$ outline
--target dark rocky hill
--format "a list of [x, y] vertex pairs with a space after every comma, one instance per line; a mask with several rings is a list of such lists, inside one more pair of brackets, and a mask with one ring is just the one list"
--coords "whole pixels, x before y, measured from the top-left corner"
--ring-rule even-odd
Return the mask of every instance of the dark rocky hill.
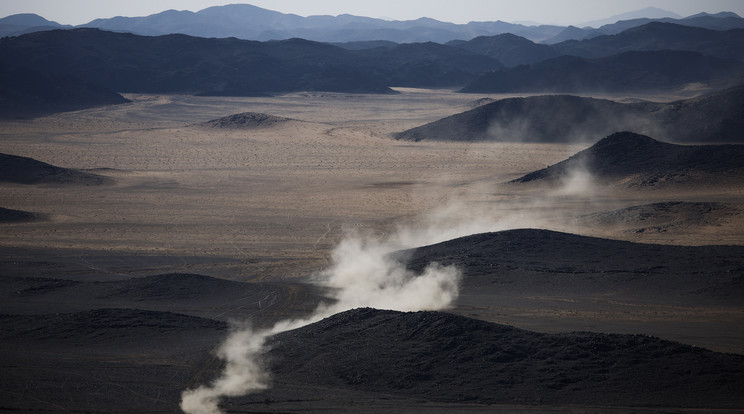
[[464, 277], [464, 286], [486, 286], [496, 282], [504, 288], [510, 284], [529, 286], [535, 291], [575, 292], [579, 295], [586, 295], [585, 291], [598, 288], [608, 292], [624, 291], [624, 295], [660, 295], [657, 299], [663, 301], [676, 300], [675, 296], [697, 295], [714, 287], [739, 285], [728, 293], [740, 300], [744, 295], [744, 281], [738, 273], [744, 265], [744, 246], [681, 246], [646, 244], [606, 239], [540, 229], [517, 229], [471, 235], [428, 246], [424, 246], [400, 253], [400, 257], [410, 269], [420, 271], [432, 262], [456, 266], [462, 270]]
[[421, 126], [396, 134], [395, 139], [415, 141], [428, 140], [483, 141], [572, 142], [596, 139], [597, 134], [604, 135], [614, 132], [626, 125], [627, 120], [634, 119], [637, 111], [630, 106], [608, 100], [588, 98], [568, 95], [547, 95], [522, 98], [509, 98], [500, 100]]
[[263, 128], [277, 125], [293, 121], [292, 119], [260, 113], [248, 112], [235, 114], [197, 124], [197, 125], [205, 127], [216, 128], [238, 129], [245, 128]]
[[528, 174], [513, 181], [519, 183], [542, 180], [553, 181], [560, 180], [576, 172], [588, 174], [597, 179], [605, 181], [623, 181], [626, 185], [637, 186], [660, 185], [710, 180], [714, 182], [721, 182], [727, 179], [740, 180], [744, 177], [744, 145], [677, 145], [657, 141], [647, 136], [629, 132], [619, 132], [606, 137], [590, 147], [557, 164]]
[[646, 336], [588, 333], [543, 334], [439, 312], [406, 313], [369, 309], [357, 309], [338, 314], [314, 324], [278, 335], [271, 340], [271, 367], [280, 382], [349, 389], [421, 398], [432, 401], [498, 404], [520, 403], [533, 404], [581, 404], [626, 406], [725, 407], [742, 407], [744, 399], [738, 391], [744, 386], [744, 356], [719, 353]]
[[446, 44], [491, 57], [508, 67], [512, 67], [524, 64], [529, 64], [557, 57], [561, 54], [549, 46], [535, 43], [525, 38], [508, 33], [494, 36], [480, 36], [468, 41], [451, 41]]
[[60, 184], [89, 185], [95, 185], [106, 184], [112, 182], [110, 178], [77, 170], [64, 168], [52, 165], [29, 158], [6, 154], [0, 154], [0, 181], [22, 184], [43, 184], [47, 183]]
[[679, 89], [690, 83], [706, 83], [721, 87], [727, 87], [739, 84], [744, 77], [744, 63], [737, 60], [718, 58], [695, 52], [664, 50], [658, 51], [629, 51], [606, 57], [591, 59], [572, 56], [564, 56], [539, 62], [531, 65], [525, 65], [502, 71], [494, 71], [483, 75], [460, 91], [468, 93], [495, 93], [542, 92], [546, 93], [609, 92], [649, 92]]
[[744, 143], [744, 85], [731, 88], [695, 98], [667, 103], [642, 102], [626, 103], [598, 99], [561, 95], [503, 99], [486, 105], [399, 133], [395, 138], [412, 141], [433, 140], [563, 142], [595, 141], [599, 137], [606, 136], [614, 132], [626, 130], [652, 135], [669, 142]]

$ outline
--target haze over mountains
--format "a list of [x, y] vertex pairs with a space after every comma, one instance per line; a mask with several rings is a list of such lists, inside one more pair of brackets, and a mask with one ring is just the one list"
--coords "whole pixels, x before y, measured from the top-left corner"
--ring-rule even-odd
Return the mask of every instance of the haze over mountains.
[[744, 81], [744, 27], [744, 19], [730, 13], [696, 15], [692, 18], [621, 22], [602, 29], [611, 34], [549, 44], [535, 43], [564, 29], [551, 26], [526, 26], [500, 22], [473, 22], [462, 26], [424, 18], [413, 21], [389, 21], [345, 15], [303, 17], [271, 11], [248, 5], [214, 6], [196, 13], [172, 10], [145, 17], [98, 19], [80, 28], [69, 28], [30, 14], [9, 16], [0, 20], [0, 33], [32, 33], [0, 39], [0, 70], [7, 75], [1, 85], [0, 117], [21, 117], [126, 102], [118, 93], [172, 93], [202, 95], [259, 96], [305, 91], [364, 93], [392, 93], [391, 87], [451, 88], [473, 93], [588, 93], [622, 91], [642, 91], [651, 92], [681, 90], [693, 83], [709, 89], [723, 89]]
[[[611, 17], [605, 20], [586, 23], [583, 28], [565, 27], [550, 25], [525, 25], [501, 21], [471, 22], [467, 24], [454, 24], [424, 17], [407, 21], [394, 21], [344, 14], [337, 16], [326, 15], [303, 17], [293, 14], [286, 14], [246, 4], [233, 4], [206, 8], [197, 12], [169, 10], [143, 17], [117, 17], [94, 20], [86, 24], [77, 26], [152, 36], [177, 33], [201, 37], [234, 37], [250, 40], [278, 40], [296, 37], [325, 42], [344, 42], [366, 40], [385, 40], [401, 43], [433, 41], [442, 43], [456, 39], [469, 40], [475, 37], [511, 33], [538, 42], [555, 43], [559, 40], [580, 39], [618, 33], [629, 28], [655, 21], [661, 21], [718, 30], [744, 28], [744, 22], [735, 13], [720, 13], [713, 15], [702, 13], [684, 18], [671, 12], [653, 8], [648, 8]], [[53, 28], [70, 28], [31, 14], [19, 14], [0, 19], [0, 36], [14, 35]]]

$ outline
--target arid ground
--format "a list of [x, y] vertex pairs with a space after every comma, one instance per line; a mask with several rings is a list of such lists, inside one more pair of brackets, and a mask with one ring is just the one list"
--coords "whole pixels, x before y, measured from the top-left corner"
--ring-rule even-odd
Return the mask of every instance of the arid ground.
[[[262, 98], [126, 95], [133, 103], [58, 114], [35, 119], [4, 120], [0, 125], [0, 152], [110, 177], [114, 182], [100, 185], [0, 183], [0, 207], [38, 214], [37, 219], [0, 222], [0, 277], [3, 289], [0, 313], [7, 315], [3, 327], [38, 326], [43, 332], [48, 315], [85, 312], [109, 320], [96, 309], [135, 309], [121, 318], [155, 318], [144, 311], [175, 313], [182, 330], [159, 331], [171, 351], [162, 350], [146, 330], [133, 333], [137, 345], [118, 352], [112, 344], [121, 343], [116, 335], [83, 333], [79, 342], [63, 332], [5, 334], [1, 361], [10, 374], [4, 378], [0, 409], [47, 411], [112, 410], [129, 404], [132, 411], [147, 411], [148, 404], [164, 412], [177, 409], [179, 390], [208, 381], [218, 364], [209, 352], [225, 334], [224, 320], [253, 318], [258, 325], [308, 313], [325, 294], [311, 285], [313, 275], [329, 265], [332, 248], [349, 232], [385, 238], [402, 227], [418, 230], [413, 248], [477, 233], [526, 228], [545, 229], [630, 242], [688, 246], [744, 244], [744, 181], [737, 179], [639, 187], [605, 186], [584, 178], [551, 188], [507, 182], [565, 159], [588, 145], [395, 141], [394, 133], [470, 109], [473, 102], [486, 96], [401, 88], [398, 95], [363, 95], [304, 93]], [[744, 307], [740, 301], [690, 300], [648, 298], [576, 292], [485, 288], [466, 284], [451, 313], [547, 333], [585, 331], [651, 335], [720, 352], [744, 354]], [[312, 399], [313, 390], [295, 389], [296, 394], [269, 394], [275, 404], [247, 403], [230, 406], [239, 412], [338, 408], [355, 399], [369, 412], [405, 405], [436, 412], [454, 409], [511, 412], [512, 406], [451, 405], [345, 389], [324, 400]], [[208, 275], [225, 281], [203, 285], [191, 275], [183, 290], [174, 293], [158, 279], [137, 285], [131, 278], [173, 273]], [[245, 111], [288, 118], [253, 126], [199, 124]], [[140, 357], [147, 359], [151, 388], [129, 385], [143, 372], [110, 369]], [[99, 378], [100, 390], [81, 379], [78, 388], [61, 385], [83, 378]], [[532, 412], [580, 412], [560, 405]], [[214, 326], [189, 322], [184, 315], [214, 320]], [[670, 101], [682, 96], [644, 97]], [[622, 408], [606, 408], [607, 412], [623, 412]]]

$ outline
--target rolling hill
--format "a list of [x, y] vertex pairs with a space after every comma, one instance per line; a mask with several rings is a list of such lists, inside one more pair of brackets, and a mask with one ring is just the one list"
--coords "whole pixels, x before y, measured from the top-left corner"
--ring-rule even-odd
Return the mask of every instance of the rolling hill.
[[744, 400], [737, 391], [744, 383], [744, 356], [723, 354], [642, 335], [614, 335], [591, 333], [542, 334], [440, 312], [405, 313], [371, 309], [356, 309], [335, 315], [314, 324], [278, 335], [271, 340], [270, 361], [278, 383], [302, 384], [420, 398], [431, 401], [491, 404], [580, 404], [630, 406], [647, 405], [685, 407], [739, 407]]
[[111, 179], [103, 176], [82, 171], [55, 166], [30, 158], [6, 154], [0, 154], [0, 181], [21, 184], [58, 184], [81, 185], [97, 185], [110, 183]]
[[552, 95], [504, 99], [480, 106], [468, 111], [404, 131], [396, 135], [397, 139], [415, 141], [428, 140], [546, 142], [593, 142], [598, 138], [618, 131], [627, 130], [652, 135], [669, 142], [714, 143], [744, 143], [744, 85], [731, 88], [690, 99], [664, 103], [642, 102], [621, 103], [607, 100], [566, 95]]
[[744, 165], [741, 161], [744, 156], [744, 145], [678, 145], [660, 142], [646, 136], [630, 132], [619, 132], [606, 137], [590, 147], [561, 162], [518, 178], [513, 182], [522, 183], [537, 181], [560, 181], [574, 173], [588, 174], [596, 180], [621, 182], [629, 186], [660, 186], [690, 182], [721, 183], [731, 180], [740, 182], [744, 177]]

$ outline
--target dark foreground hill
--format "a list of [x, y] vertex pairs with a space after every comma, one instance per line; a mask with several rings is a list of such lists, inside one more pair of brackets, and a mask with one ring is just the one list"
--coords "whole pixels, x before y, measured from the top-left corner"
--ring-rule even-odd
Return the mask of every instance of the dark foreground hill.
[[696, 52], [665, 50], [658, 51], [629, 51], [605, 57], [591, 59], [572, 56], [564, 56], [506, 70], [489, 72], [480, 77], [460, 91], [468, 93], [507, 93], [530, 92], [550, 93], [649, 92], [680, 89], [691, 83], [704, 83], [720, 87], [727, 87], [740, 83], [744, 75], [744, 63], [738, 60], [717, 58]]
[[35, 412], [111, 412], [123, 410], [131, 412], [176, 412], [181, 391], [193, 380], [202, 381], [198, 368], [209, 356], [210, 351], [226, 333], [226, 323], [168, 312], [158, 312], [133, 309], [96, 309], [77, 313], [53, 313], [42, 315], [0, 315], [0, 358], [3, 368], [1, 400], [3, 411]]
[[739, 391], [744, 385], [744, 356], [719, 353], [646, 336], [587, 333], [542, 334], [444, 313], [430, 312], [405, 313], [370, 309], [358, 309], [338, 314], [314, 324], [278, 335], [272, 339], [270, 357], [272, 370], [279, 381], [422, 398], [430, 401], [496, 404], [589, 404], [593, 405], [703, 407], [738, 408], [744, 404], [744, 398]]
[[744, 145], [679, 145], [660, 142], [646, 136], [630, 132], [619, 132], [606, 137], [587, 149], [582, 151], [559, 163], [528, 174], [512, 182], [523, 183], [542, 180], [554, 182], [566, 179], [576, 174], [587, 175], [597, 180], [621, 182], [628, 186], [661, 186], [670, 184], [691, 183], [705, 184], [739, 182], [744, 178]]
[[63, 184], [86, 185], [95, 185], [106, 184], [112, 182], [110, 178], [77, 170], [64, 168], [52, 165], [26, 157], [4, 154], [0, 154], [0, 181], [22, 184]]
[[725, 90], [694, 98], [667, 103], [642, 102], [622, 103], [607, 100], [566, 95], [551, 95], [503, 99], [486, 105], [399, 133], [395, 138], [412, 141], [433, 140], [474, 141], [572, 142], [591, 141], [618, 131], [632, 131], [653, 136], [671, 142], [744, 143], [744, 84]]
[[464, 289], [487, 289], [527, 289], [534, 294], [545, 294], [585, 296], [599, 294], [627, 298], [650, 298], [661, 303], [674, 303], [678, 301], [695, 303], [701, 300], [740, 304], [744, 297], [744, 280], [740, 273], [744, 266], [744, 246], [681, 246], [646, 244], [598, 238], [540, 229], [518, 229], [491, 233], [477, 234], [411, 250], [403, 256], [409, 268], [420, 271], [429, 263], [437, 262], [443, 265], [456, 265], [464, 274]]

